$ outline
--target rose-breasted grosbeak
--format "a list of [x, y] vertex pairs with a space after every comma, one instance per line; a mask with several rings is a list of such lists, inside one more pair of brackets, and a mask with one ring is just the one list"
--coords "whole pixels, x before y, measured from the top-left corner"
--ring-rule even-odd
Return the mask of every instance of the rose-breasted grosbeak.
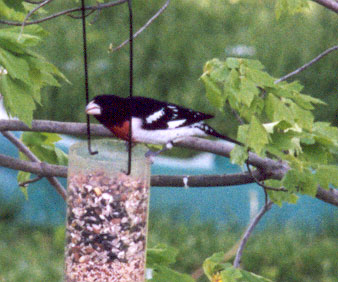
[[95, 97], [86, 107], [86, 113], [93, 116], [102, 124], [106, 127], [118, 138], [129, 141], [129, 127], [130, 115], [132, 118], [132, 142], [146, 143], [151, 144], [164, 144], [170, 149], [174, 143], [189, 136], [200, 136], [204, 137], [209, 135], [238, 144], [242, 143], [223, 135], [222, 135], [202, 121], [214, 117], [208, 114], [191, 110], [177, 105], [156, 100], [150, 98], [142, 97], [123, 98], [115, 95], [101, 95]]

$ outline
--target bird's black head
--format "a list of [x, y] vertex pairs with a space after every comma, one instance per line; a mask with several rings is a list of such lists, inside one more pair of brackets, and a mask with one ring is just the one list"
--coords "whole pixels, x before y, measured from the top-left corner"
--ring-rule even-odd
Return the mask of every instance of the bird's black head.
[[112, 95], [99, 95], [90, 101], [86, 107], [86, 113], [93, 116], [101, 123], [106, 126], [117, 125], [121, 123], [125, 120], [129, 118], [130, 108], [129, 102], [127, 104], [126, 98], [122, 98], [118, 96]]

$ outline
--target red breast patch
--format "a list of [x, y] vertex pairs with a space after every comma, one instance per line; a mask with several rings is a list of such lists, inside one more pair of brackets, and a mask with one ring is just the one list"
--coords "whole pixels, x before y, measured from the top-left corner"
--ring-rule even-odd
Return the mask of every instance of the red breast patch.
[[119, 138], [124, 140], [129, 141], [129, 121], [125, 121], [121, 126], [115, 126], [111, 128], [111, 130], [114, 134], [115, 135]]

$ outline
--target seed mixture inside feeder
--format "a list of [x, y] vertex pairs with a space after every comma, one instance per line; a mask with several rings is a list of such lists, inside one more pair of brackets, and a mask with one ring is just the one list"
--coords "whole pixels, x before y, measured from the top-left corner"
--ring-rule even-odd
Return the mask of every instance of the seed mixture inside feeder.
[[67, 239], [66, 252], [66, 282], [97, 281], [144, 281], [146, 237], [147, 225], [148, 193], [149, 185], [143, 180], [120, 173], [116, 176], [108, 176], [103, 171], [87, 174], [70, 174], [68, 181]]

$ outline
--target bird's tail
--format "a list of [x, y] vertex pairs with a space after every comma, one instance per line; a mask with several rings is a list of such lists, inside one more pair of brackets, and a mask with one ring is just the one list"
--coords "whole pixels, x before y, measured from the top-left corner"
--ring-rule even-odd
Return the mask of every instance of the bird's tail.
[[199, 123], [201, 124], [198, 124], [198, 127], [207, 134], [215, 137], [218, 138], [234, 143], [238, 145], [242, 145], [244, 144], [240, 142], [227, 136], [223, 135], [219, 133], [214, 129], [208, 125], [203, 123]]

